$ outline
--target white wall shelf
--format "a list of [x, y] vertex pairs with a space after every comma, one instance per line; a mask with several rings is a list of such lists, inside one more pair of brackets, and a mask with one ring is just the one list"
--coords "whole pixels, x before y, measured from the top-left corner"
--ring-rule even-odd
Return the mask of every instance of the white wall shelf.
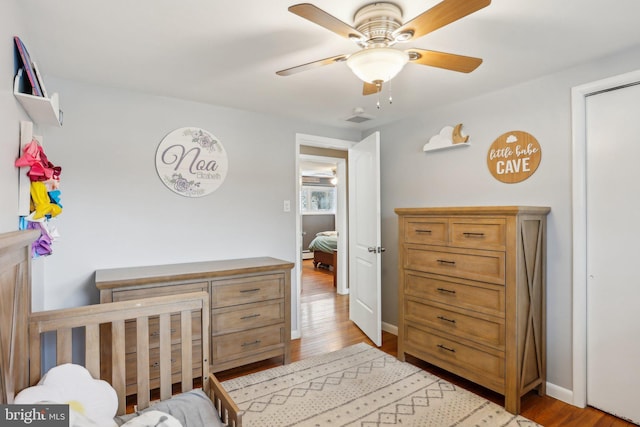
[[21, 83], [20, 79], [24, 78], [20, 72], [15, 78], [14, 83], [14, 95], [21, 104], [29, 116], [35, 124], [61, 127], [61, 113], [59, 106], [58, 94], [54, 93], [48, 98], [33, 95], [20, 92]]
[[423, 151], [426, 152], [431, 151], [435, 151], [449, 149], [460, 147], [467, 147], [471, 145], [468, 143], [460, 143], [448, 145], [441, 146], [437, 146], [431, 147], [427, 145], [429, 145], [428, 143], [423, 147]]

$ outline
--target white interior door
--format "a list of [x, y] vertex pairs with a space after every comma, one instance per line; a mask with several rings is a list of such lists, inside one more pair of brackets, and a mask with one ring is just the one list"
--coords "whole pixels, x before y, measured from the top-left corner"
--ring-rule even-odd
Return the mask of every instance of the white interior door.
[[587, 404], [640, 424], [640, 409], [637, 387], [640, 382], [640, 323], [637, 316], [637, 305], [640, 300], [640, 272], [636, 264], [639, 258], [640, 222], [638, 216], [640, 209], [640, 197], [638, 193], [640, 170], [638, 163], [640, 156], [640, 84], [589, 96], [586, 101], [586, 197], [587, 245]]
[[382, 344], [381, 331], [381, 256], [383, 249], [381, 245], [380, 200], [380, 134], [376, 132], [349, 149], [348, 161], [349, 175], [349, 254], [350, 318], [378, 347]]

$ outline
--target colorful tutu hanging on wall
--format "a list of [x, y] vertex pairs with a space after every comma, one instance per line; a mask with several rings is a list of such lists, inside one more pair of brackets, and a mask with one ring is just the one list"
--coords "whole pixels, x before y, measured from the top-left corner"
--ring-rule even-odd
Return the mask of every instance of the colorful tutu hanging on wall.
[[29, 169], [26, 174], [30, 180], [30, 215], [20, 217], [19, 229], [35, 229], [40, 231], [41, 235], [32, 245], [32, 257], [51, 255], [52, 251], [52, 243], [58, 236], [56, 228], [50, 221], [62, 212], [61, 195], [59, 188], [60, 184], [61, 167], [53, 164], [47, 157], [42, 147], [35, 138], [23, 148], [23, 154], [15, 162], [16, 167], [28, 167]]

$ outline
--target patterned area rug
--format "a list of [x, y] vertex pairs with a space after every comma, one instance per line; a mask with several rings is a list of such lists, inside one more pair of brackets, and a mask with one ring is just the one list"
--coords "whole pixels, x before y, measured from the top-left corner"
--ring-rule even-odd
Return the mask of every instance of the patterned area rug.
[[375, 426], [476, 427], [531, 427], [537, 424], [523, 417], [510, 414], [504, 408], [415, 367], [366, 344], [362, 343], [336, 351], [227, 381], [222, 384], [243, 412], [243, 423], [244, 427], [315, 426], [350, 426], [371, 427]]

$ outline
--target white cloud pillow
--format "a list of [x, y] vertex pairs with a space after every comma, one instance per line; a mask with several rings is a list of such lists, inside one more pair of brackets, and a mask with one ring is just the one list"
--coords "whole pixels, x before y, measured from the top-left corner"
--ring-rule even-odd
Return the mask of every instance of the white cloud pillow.
[[63, 364], [50, 369], [42, 378], [38, 384], [21, 391], [15, 398], [14, 403], [19, 404], [31, 404], [41, 402], [49, 402], [69, 404], [72, 418], [79, 415], [91, 420], [97, 427], [113, 427], [118, 425], [113, 421], [117, 411], [118, 403], [117, 394], [111, 385], [105, 381], [94, 379], [86, 368], [75, 364]]

